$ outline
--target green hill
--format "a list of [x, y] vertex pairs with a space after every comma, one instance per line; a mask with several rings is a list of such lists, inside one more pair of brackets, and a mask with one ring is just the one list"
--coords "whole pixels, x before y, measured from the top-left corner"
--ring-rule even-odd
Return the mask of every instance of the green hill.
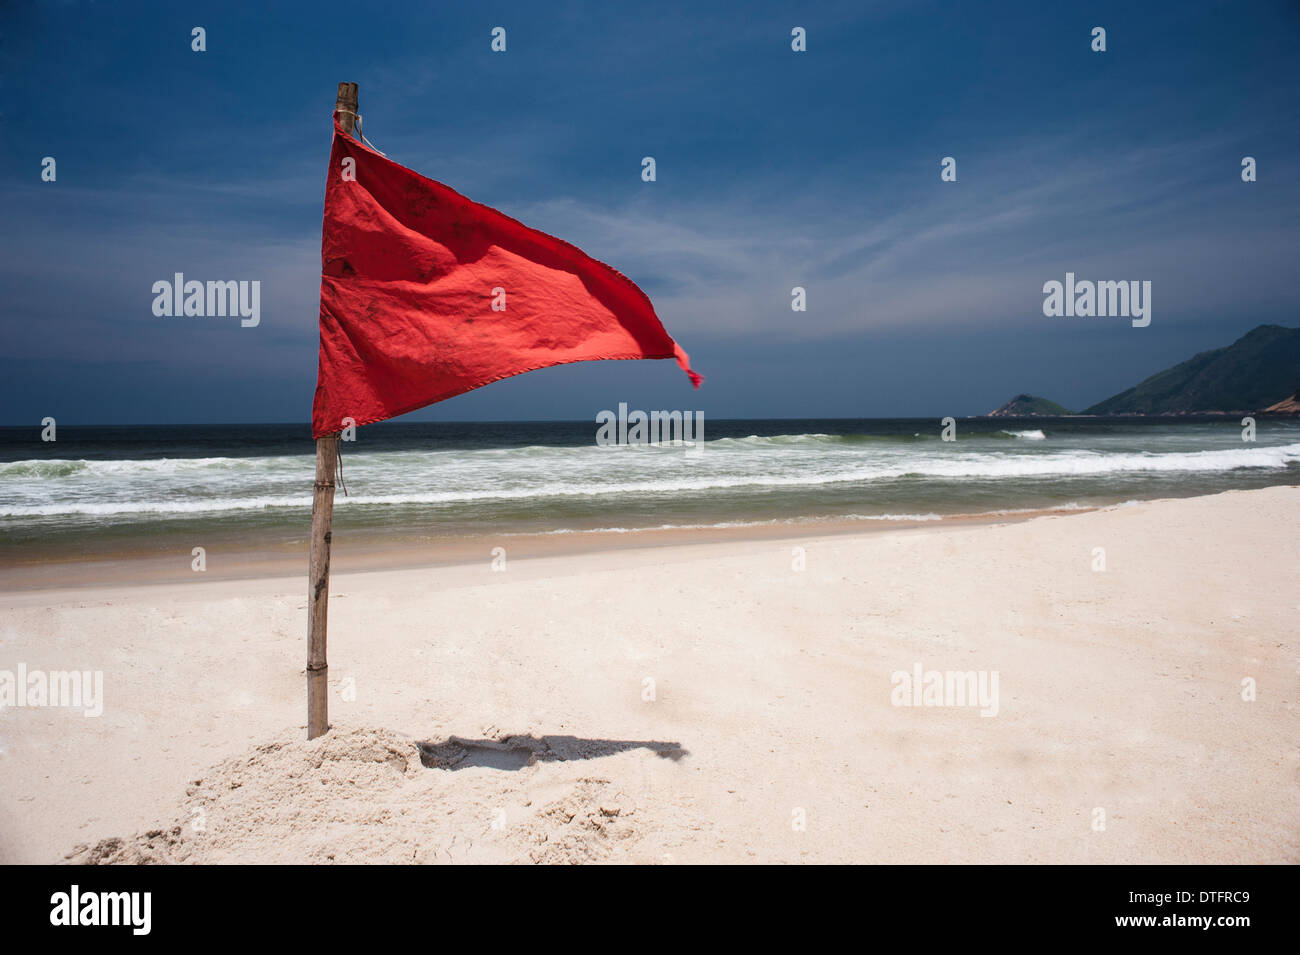
[[989, 416], [1065, 416], [1073, 413], [1062, 406], [1044, 398], [1027, 394], [1021, 394], [1016, 396], [997, 409], [989, 413]]
[[1150, 377], [1133, 387], [1090, 407], [1082, 413], [1096, 415], [1255, 411], [1274, 404], [1295, 392], [1300, 385], [1300, 330], [1274, 325], [1260, 325], [1229, 346], [1201, 353], [1184, 362]]

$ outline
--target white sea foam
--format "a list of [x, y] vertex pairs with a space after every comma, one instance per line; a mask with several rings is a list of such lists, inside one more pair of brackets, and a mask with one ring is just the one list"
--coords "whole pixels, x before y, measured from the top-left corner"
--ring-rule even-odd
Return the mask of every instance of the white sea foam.
[[[458, 451], [345, 452], [345, 474], [351, 494], [335, 499], [339, 511], [468, 504], [590, 500], [594, 506], [621, 506], [620, 497], [671, 508], [680, 498], [753, 492], [862, 486], [866, 499], [889, 511], [888, 482], [901, 482], [905, 489], [921, 481], [1013, 483], [1043, 479], [1158, 474], [1226, 473], [1239, 469], [1284, 469], [1300, 463], [1300, 443], [1266, 446], [1242, 445], [1210, 450], [1133, 451], [1131, 442], [1065, 450], [1057, 440], [1043, 446], [1041, 431], [1008, 432], [1033, 442], [1019, 447], [1019, 441], [979, 442], [842, 441], [836, 436], [818, 434], [718, 439], [696, 460], [671, 447], [640, 449], [623, 455], [591, 446], [545, 446]], [[90, 461], [74, 459], [27, 460], [0, 464], [0, 519], [169, 517], [237, 512], [271, 512], [309, 508], [312, 459], [306, 455]], [[863, 515], [868, 520], [925, 520], [901, 508], [902, 515]]]
[[110, 516], [140, 514], [179, 515], [261, 510], [272, 508], [311, 507], [311, 495], [292, 498], [232, 498], [195, 501], [125, 501], [103, 502], [85, 501], [66, 503], [0, 507], [0, 517]]
[[[1299, 444], [1168, 453], [1077, 451], [1023, 453], [952, 450], [865, 456], [847, 461], [838, 456], [799, 460], [763, 472], [761, 461], [714, 456], [711, 471], [689, 465], [626, 469], [583, 482], [576, 478], [588, 468], [573, 469], [569, 476], [553, 473], [551, 465], [514, 474], [495, 465], [456, 464], [455, 481], [443, 481], [409, 468], [400, 468], [383, 482], [353, 478], [351, 496], [339, 496], [334, 506], [340, 509], [491, 502], [526, 502], [544, 499], [608, 499], [620, 496], [703, 494], [712, 491], [793, 489], [927, 478], [997, 481], [1010, 478], [1101, 477], [1130, 473], [1213, 473], [1245, 468], [1283, 468], [1300, 462]], [[148, 482], [127, 500], [113, 500], [114, 482], [88, 483], [73, 498], [24, 503], [0, 503], [0, 517], [175, 515], [310, 507], [312, 497], [302, 492], [261, 491], [240, 493], [240, 481], [212, 482], [223, 494], [195, 496], [205, 483], [194, 478], [194, 468], [182, 468], [180, 484]], [[279, 463], [295, 465], [273, 482], [273, 489], [294, 490], [301, 485], [297, 460], [278, 459]], [[363, 490], [367, 483], [384, 489], [426, 483], [455, 485], [446, 491], [420, 490], [370, 493]], [[213, 459], [190, 459], [187, 463], [219, 472], [231, 463], [271, 459]], [[152, 464], [163, 471], [182, 461], [98, 461], [97, 466]], [[6, 495], [11, 499], [38, 494], [47, 482], [40, 479], [22, 495]], [[123, 468], [119, 477], [140, 477], [139, 469]]]
[[165, 479], [169, 477], [210, 476], [220, 472], [249, 472], [293, 468], [310, 473], [315, 464], [313, 456], [297, 456], [170, 458], [103, 460], [69, 459], [32, 459], [0, 463], [0, 483], [29, 478], [52, 479], [69, 477], [140, 478]]

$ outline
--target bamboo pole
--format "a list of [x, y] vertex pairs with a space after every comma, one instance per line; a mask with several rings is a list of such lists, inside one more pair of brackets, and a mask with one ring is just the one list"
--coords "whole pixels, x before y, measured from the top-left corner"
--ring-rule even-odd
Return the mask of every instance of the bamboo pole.
[[[308, 740], [323, 735], [329, 728], [328, 707], [327, 623], [332, 522], [338, 451], [339, 433], [334, 433], [317, 438], [309, 565], [307, 689], [308, 715]], [[337, 89], [336, 110], [340, 111], [339, 122], [346, 133], [352, 133], [359, 103], [357, 84], [340, 82]]]
[[309, 612], [307, 678], [308, 702], [308, 740], [323, 735], [328, 729], [328, 707], [327, 622], [332, 519], [335, 487], [334, 475], [338, 459], [338, 433], [316, 439], [316, 462], [309, 562]]

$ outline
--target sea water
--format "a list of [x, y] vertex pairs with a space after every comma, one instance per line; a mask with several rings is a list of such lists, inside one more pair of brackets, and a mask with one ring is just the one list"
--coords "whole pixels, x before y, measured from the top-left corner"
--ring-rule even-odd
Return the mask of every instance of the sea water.
[[[336, 498], [336, 528], [364, 528], [417, 538], [512, 534], [621, 533], [646, 528], [873, 522], [931, 522], [957, 515], [1006, 515], [1047, 508], [1070, 509], [1300, 482], [1300, 421], [1260, 418], [1253, 443], [1245, 441], [1237, 418], [1183, 418], [1104, 418], [960, 419], [952, 442], [943, 440], [939, 419], [709, 420], [703, 450], [674, 444], [600, 446], [595, 422], [385, 423], [358, 429], [355, 442], [341, 442], [344, 483]], [[114, 540], [126, 545], [181, 537], [199, 539], [212, 530], [302, 540], [309, 527], [315, 448], [305, 424], [108, 427], [59, 426], [55, 442], [42, 442], [39, 428], [0, 428], [0, 560], [43, 545]]]

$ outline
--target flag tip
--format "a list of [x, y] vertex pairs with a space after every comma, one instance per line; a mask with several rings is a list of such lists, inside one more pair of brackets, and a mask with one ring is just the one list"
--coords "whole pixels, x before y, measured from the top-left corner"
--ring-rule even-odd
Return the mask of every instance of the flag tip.
[[689, 377], [695, 389], [699, 389], [705, 378], [690, 368], [689, 355], [678, 344], [674, 343], [674, 357], [678, 364], [686, 373]]

